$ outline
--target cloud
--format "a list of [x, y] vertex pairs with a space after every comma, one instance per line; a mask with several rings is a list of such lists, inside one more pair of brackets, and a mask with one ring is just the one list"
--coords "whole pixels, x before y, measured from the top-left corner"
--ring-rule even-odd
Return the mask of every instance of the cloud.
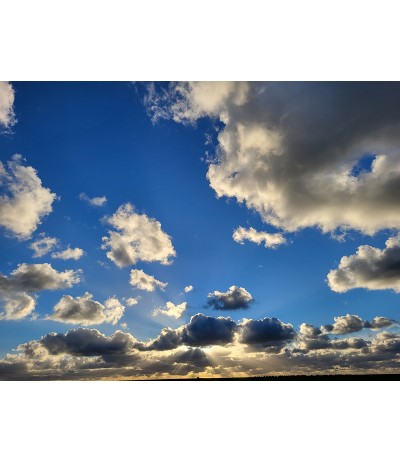
[[58, 239], [57, 239], [53, 237], [46, 236], [44, 235], [46, 234], [42, 233], [38, 235], [41, 237], [29, 245], [29, 247], [34, 251], [33, 258], [38, 258], [43, 256], [49, 253], [54, 247], [58, 246]]
[[193, 290], [193, 286], [191, 285], [189, 285], [184, 288], [184, 292], [187, 293], [191, 292]]
[[[32, 243], [28, 246], [34, 251], [33, 257], [38, 258], [48, 254], [52, 250], [60, 246], [59, 240], [56, 238], [47, 236], [42, 232], [37, 239]], [[72, 248], [71, 249], [69, 245], [65, 250], [58, 251], [51, 254], [51, 258], [56, 259], [68, 260], [69, 259], [77, 260], [82, 257], [84, 253], [83, 249], [77, 248]]]
[[344, 339], [332, 339], [329, 335], [346, 335], [361, 331], [366, 328], [376, 330], [394, 326], [397, 321], [381, 316], [376, 317], [371, 321], [363, 320], [360, 316], [347, 314], [348, 315], [334, 317], [334, 323], [321, 326], [320, 328], [304, 323], [300, 325], [299, 334], [299, 344], [300, 348], [303, 352], [313, 350], [336, 350], [361, 349], [369, 347], [370, 342], [362, 338], [352, 337]]
[[276, 346], [281, 347], [286, 342], [295, 338], [296, 334], [292, 325], [283, 323], [278, 318], [263, 318], [265, 319], [258, 320], [244, 319], [241, 325], [240, 342], [249, 345], [254, 345], [270, 347], [271, 346], [275, 347]]
[[107, 199], [105, 196], [97, 197], [90, 198], [86, 193], [81, 193], [79, 196], [80, 199], [88, 203], [89, 205], [97, 207], [100, 207], [106, 204], [107, 200]]
[[48, 188], [44, 188], [40, 179], [37, 174], [36, 170], [29, 166], [21, 165], [21, 155], [14, 155], [11, 161], [8, 162], [6, 166], [0, 162], [0, 189], [2, 193], [0, 196], [0, 226], [4, 227], [19, 239], [28, 239], [40, 224], [42, 219], [52, 211], [52, 204], [56, 197]]
[[107, 299], [103, 304], [93, 300], [93, 296], [87, 292], [83, 296], [74, 298], [68, 295], [64, 295], [58, 303], [54, 307], [54, 314], [48, 316], [48, 319], [69, 324], [77, 324], [85, 326], [106, 323], [114, 325], [120, 320], [124, 313], [124, 307], [117, 298], [113, 297]]
[[224, 345], [232, 342], [234, 338], [234, 334], [237, 329], [236, 323], [229, 318], [221, 317], [216, 318], [207, 316], [203, 314], [199, 313], [191, 317], [190, 322], [176, 329], [166, 328], [162, 330], [159, 336], [146, 344], [139, 345], [136, 347], [146, 350], [155, 350], [162, 351], [176, 348], [182, 345], [193, 347], [216, 345]]
[[184, 302], [176, 305], [169, 301], [167, 303], [166, 301], [166, 306], [164, 309], [160, 308], [155, 309], [153, 312], [153, 316], [162, 315], [173, 317], [177, 319], [181, 317], [182, 315], [186, 310], [187, 306], [187, 302]]
[[44, 336], [38, 341], [34, 341], [23, 344], [18, 348], [28, 356], [35, 356], [41, 353], [40, 349], [45, 349], [49, 355], [67, 354], [81, 356], [95, 356], [125, 353], [135, 345], [137, 341], [131, 334], [117, 331], [109, 337], [106, 336], [95, 329], [83, 328], [69, 330], [66, 334], [51, 333]]
[[0, 311], [0, 320], [15, 320], [22, 319], [32, 314], [35, 308], [36, 303], [35, 298], [25, 292], [17, 292], [5, 291], [0, 288], [0, 305], [2, 309]]
[[46, 263], [40, 264], [30, 264], [22, 263], [12, 272], [10, 277], [0, 275], [0, 289], [33, 292], [44, 290], [54, 290], [66, 288], [69, 288], [80, 281], [79, 271], [67, 270], [63, 272], [59, 272], [53, 268], [50, 264]]
[[62, 251], [57, 252], [53, 252], [51, 255], [52, 258], [57, 259], [67, 260], [69, 259], [78, 260], [83, 256], [85, 252], [80, 248], [70, 248], [68, 245], [68, 248]]
[[138, 297], [134, 297], [124, 298], [124, 302], [129, 306], [133, 306], [137, 304], [140, 298], [139, 295]]
[[0, 82], [0, 130], [3, 126], [6, 132], [16, 123], [16, 121], [13, 104], [14, 106], [15, 93], [13, 88], [11, 84], [7, 82]]
[[364, 326], [365, 328], [376, 329], [380, 329], [393, 326], [394, 325], [398, 323], [394, 320], [386, 317], [378, 316], [374, 318], [372, 322], [368, 321], [364, 321]]
[[360, 331], [365, 328], [374, 329], [379, 329], [392, 326], [397, 322], [393, 320], [385, 317], [376, 317], [371, 321], [364, 321], [360, 316], [348, 314], [344, 316], [339, 316], [334, 318], [334, 323], [321, 326], [321, 330], [323, 333], [336, 334], [346, 334]]
[[189, 346], [224, 345], [233, 341], [233, 336], [237, 327], [234, 321], [229, 318], [221, 317], [216, 318], [203, 315], [204, 314], [197, 314], [192, 316], [189, 323], [182, 328], [181, 334], [182, 343]]
[[163, 231], [160, 223], [144, 214], [137, 214], [131, 204], [127, 203], [119, 207], [115, 214], [107, 218], [107, 222], [119, 231], [109, 231], [109, 236], [103, 237], [102, 249], [110, 249], [107, 253], [107, 257], [114, 262], [117, 266], [122, 267], [136, 264], [139, 261], [152, 262], [157, 261], [162, 264], [167, 265], [171, 263], [170, 258], [175, 257], [176, 253], [173, 247], [170, 236]]
[[400, 95], [399, 82], [274, 82], [270, 83], [210, 82], [172, 83], [167, 87], [157, 84], [151, 85], [144, 103], [154, 121], [162, 118], [171, 119], [181, 123], [193, 123], [201, 117], [209, 117], [224, 124], [218, 135], [218, 143], [214, 160], [209, 165], [207, 177], [218, 197], [231, 197], [257, 211], [265, 222], [289, 232], [309, 227], [318, 227], [324, 232], [353, 229], [371, 235], [382, 229], [400, 228], [400, 158], [398, 154], [400, 120], [398, 114]]
[[323, 336], [315, 338], [303, 338], [300, 343], [300, 346], [303, 352], [303, 353], [311, 351], [320, 350], [349, 350], [353, 349], [358, 350], [368, 347], [369, 343], [367, 340], [360, 338], [355, 337], [344, 339], [335, 339], [333, 340], [326, 336]]
[[80, 281], [80, 271], [67, 270], [63, 272], [57, 272], [49, 263], [39, 264], [24, 264], [18, 266], [8, 277], [0, 274], [0, 300], [3, 310], [0, 314], [0, 319], [20, 319], [25, 317], [32, 313], [35, 307], [35, 299], [30, 294], [44, 290], [54, 290], [73, 287], [72, 286]]
[[95, 329], [85, 328], [72, 329], [65, 333], [50, 333], [37, 340], [26, 342], [0, 361], [0, 372], [2, 380], [33, 379], [101, 379], [195, 377], [246, 377], [268, 375], [292, 375], [360, 373], [397, 373], [400, 356], [400, 333], [380, 332], [364, 338], [351, 337], [342, 339], [334, 339], [309, 324], [302, 324], [297, 335], [292, 326], [274, 318], [255, 320], [246, 319], [238, 324], [228, 318], [214, 318], [197, 313], [188, 323], [176, 329], [164, 328], [156, 338], [145, 343], [139, 341], [129, 333], [118, 330], [113, 334], [108, 336]]
[[198, 82], [191, 84], [192, 83], [171, 84], [168, 91], [159, 92], [154, 84], [149, 84], [147, 88], [147, 94], [144, 99], [144, 103], [148, 113], [154, 123], [161, 119], [167, 119], [171, 118], [177, 122], [186, 123], [192, 123], [201, 117], [210, 116], [217, 116], [223, 111], [227, 100], [232, 100], [235, 106], [241, 105], [246, 98], [248, 90], [248, 84], [241, 82]]
[[158, 288], [161, 290], [164, 290], [168, 283], [165, 283], [158, 280], [153, 276], [147, 274], [142, 270], [133, 269], [130, 273], [130, 284], [134, 287], [144, 291], [153, 292]]
[[355, 255], [347, 256], [342, 257], [338, 268], [330, 271], [327, 277], [328, 285], [333, 291], [342, 293], [354, 288], [363, 288], [371, 290], [386, 290], [391, 289], [400, 294], [400, 236], [389, 238], [386, 242], [386, 247], [382, 250], [366, 245], [359, 246]]
[[313, 339], [313, 338], [317, 338], [322, 335], [322, 333], [321, 329], [315, 326], [311, 325], [307, 323], [302, 323], [300, 326], [299, 330], [299, 334], [304, 338]]
[[274, 248], [287, 242], [284, 236], [280, 233], [272, 233], [262, 232], [258, 231], [251, 227], [248, 230], [240, 226], [234, 231], [232, 238], [238, 243], [243, 244], [245, 240], [248, 240], [259, 245], [263, 243], [266, 248]]
[[334, 319], [335, 322], [333, 324], [324, 326], [323, 331], [334, 334], [345, 334], [350, 333], [357, 332], [361, 330], [365, 327], [364, 322], [359, 316], [347, 314], [348, 315], [336, 317]]
[[207, 295], [209, 300], [208, 299], [207, 305], [212, 307], [213, 309], [222, 310], [226, 310], [245, 309], [249, 308], [249, 305], [254, 302], [254, 300], [251, 295], [246, 289], [239, 287], [235, 286], [231, 286], [227, 292], [223, 292], [215, 291]]

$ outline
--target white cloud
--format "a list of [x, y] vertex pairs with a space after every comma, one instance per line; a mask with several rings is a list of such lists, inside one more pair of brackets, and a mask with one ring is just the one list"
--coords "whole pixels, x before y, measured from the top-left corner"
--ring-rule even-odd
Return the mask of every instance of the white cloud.
[[185, 293], [188, 293], [192, 291], [193, 290], [193, 286], [191, 285], [189, 285], [184, 288]]
[[266, 248], [274, 248], [287, 242], [282, 234], [278, 233], [272, 233], [262, 232], [258, 231], [251, 227], [247, 229], [240, 226], [234, 231], [232, 238], [238, 243], [243, 244], [245, 240], [248, 240], [259, 245], [263, 243]]
[[86, 292], [82, 297], [73, 297], [65, 294], [58, 303], [54, 307], [54, 313], [47, 318], [61, 323], [75, 324], [83, 325], [83, 326], [107, 323], [114, 325], [120, 320], [124, 313], [124, 307], [117, 298], [111, 297], [104, 302], [104, 305], [97, 301], [94, 301], [91, 294]]
[[333, 334], [344, 334], [361, 331], [365, 326], [363, 319], [356, 315], [347, 314], [347, 315], [335, 317], [333, 325], [329, 325], [329, 329], [324, 329], [322, 330]]
[[56, 199], [56, 195], [47, 188], [43, 187], [40, 179], [37, 175], [36, 170], [29, 166], [25, 166], [21, 165], [21, 156], [14, 155], [12, 161], [8, 162], [6, 168], [0, 161], [0, 188], [4, 191], [0, 198], [0, 225], [13, 233], [17, 238], [24, 239], [30, 238], [31, 234], [36, 230], [42, 219], [52, 211], [52, 203]]
[[[29, 247], [34, 251], [33, 257], [36, 258], [41, 257], [47, 254], [54, 249], [61, 246], [57, 238], [47, 236], [42, 232], [37, 240], [31, 243]], [[56, 259], [68, 260], [69, 259], [77, 260], [81, 258], [84, 254], [83, 249], [77, 248], [72, 248], [71, 249], [69, 245], [65, 250], [58, 251], [51, 254], [51, 258]]]
[[33, 257], [38, 258], [43, 256], [49, 253], [54, 247], [58, 246], [58, 239], [57, 239], [53, 237], [45, 236], [45, 234], [41, 233], [38, 240], [37, 238], [33, 243], [31, 243], [29, 247], [34, 251]]
[[53, 252], [51, 255], [52, 258], [57, 259], [67, 260], [69, 259], [78, 260], [83, 256], [85, 252], [80, 248], [72, 248], [68, 247], [68, 248], [62, 251], [57, 252]]
[[[218, 197], [231, 197], [257, 211], [265, 222], [287, 231], [294, 231], [308, 227], [318, 227], [324, 232], [353, 229], [369, 234], [388, 228], [400, 228], [400, 158], [398, 154], [400, 127], [398, 112], [400, 97], [397, 83], [302, 82], [248, 83], [194, 82], [190, 83], [171, 84], [167, 91], [159, 92], [155, 84], [151, 87], [145, 104], [153, 119], [170, 118], [178, 122], [191, 123], [204, 116], [218, 119], [226, 125], [218, 134], [216, 158], [209, 166], [207, 177]], [[366, 152], [374, 154], [371, 167], [363, 167]]]
[[371, 290], [383, 290], [391, 289], [400, 294], [400, 236], [389, 238], [386, 242], [386, 246], [383, 250], [366, 245], [359, 246], [355, 255], [341, 257], [338, 268], [330, 271], [327, 277], [328, 284], [331, 289], [336, 292], [346, 292], [351, 289], [359, 288], [363, 288]]
[[191, 83], [186, 83], [171, 84], [168, 92], [159, 93], [153, 84], [148, 84], [148, 91], [144, 101], [145, 106], [154, 123], [161, 118], [171, 118], [177, 122], [194, 122], [199, 118], [210, 115], [217, 116], [223, 112], [227, 100], [232, 100], [233, 104], [239, 106], [245, 101], [248, 90], [248, 84], [244, 82], [201, 82]]
[[13, 88], [11, 84], [7, 82], [0, 82], [0, 128], [3, 126], [8, 131], [16, 122], [13, 105], [14, 105], [15, 93]]
[[133, 269], [130, 273], [130, 284], [134, 287], [144, 291], [153, 292], [158, 288], [164, 290], [168, 283], [165, 283], [158, 280], [153, 276], [147, 274], [142, 270]]
[[25, 292], [5, 292], [0, 289], [0, 299], [3, 308], [2, 313], [0, 310], [0, 320], [2, 319], [13, 320], [22, 319], [33, 313], [36, 303], [35, 298]]
[[88, 203], [88, 204], [93, 206], [100, 207], [106, 204], [107, 200], [108, 199], [104, 196], [90, 198], [86, 193], [81, 193], [79, 196], [80, 199]]
[[63, 272], [59, 272], [51, 267], [49, 263], [41, 264], [24, 264], [18, 266], [8, 277], [0, 274], [0, 300], [2, 303], [3, 312], [0, 312], [0, 319], [20, 319], [26, 317], [34, 311], [35, 305], [35, 299], [31, 294], [44, 290], [55, 290], [65, 288], [69, 288], [80, 281], [80, 271], [67, 270]]
[[185, 311], [187, 307], [187, 302], [184, 302], [176, 305], [169, 301], [168, 301], [165, 308], [159, 308], [155, 309], [152, 313], [153, 316], [161, 315], [165, 315], [171, 317], [173, 317], [177, 319], [180, 318]]
[[136, 297], [133, 297], [125, 298], [124, 301], [126, 304], [126, 305], [131, 306], [137, 305], [140, 298], [140, 296]]
[[158, 261], [162, 264], [166, 265], [171, 263], [170, 258], [175, 257], [176, 253], [173, 247], [170, 236], [163, 231], [160, 223], [144, 214], [137, 214], [131, 204], [127, 203], [119, 207], [116, 213], [107, 219], [108, 223], [119, 231], [109, 231], [109, 236], [103, 237], [102, 249], [110, 249], [107, 253], [107, 257], [114, 262], [117, 266], [122, 267], [135, 264], [139, 261], [144, 261], [149, 262]]

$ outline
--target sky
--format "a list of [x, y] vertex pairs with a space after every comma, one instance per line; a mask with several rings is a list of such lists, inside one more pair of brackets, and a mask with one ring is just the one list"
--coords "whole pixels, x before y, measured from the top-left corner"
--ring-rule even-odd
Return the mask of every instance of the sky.
[[265, 375], [398, 372], [400, 345], [398, 302], [400, 287], [400, 87], [397, 83], [295, 82], [3, 82], [0, 91], [0, 379], [131, 379], [183, 377], [247, 377]]

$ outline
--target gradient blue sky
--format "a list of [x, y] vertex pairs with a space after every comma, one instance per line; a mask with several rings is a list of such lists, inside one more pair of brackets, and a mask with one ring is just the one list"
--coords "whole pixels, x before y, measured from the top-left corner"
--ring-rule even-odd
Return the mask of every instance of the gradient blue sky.
[[[51, 260], [52, 267], [59, 271], [79, 268], [83, 270], [83, 281], [69, 289], [40, 292], [35, 310], [39, 319], [0, 320], [0, 355], [4, 355], [21, 343], [38, 338], [52, 331], [65, 332], [73, 326], [43, 319], [63, 295], [81, 296], [88, 290], [100, 302], [114, 295], [119, 299], [140, 295], [138, 304], [127, 308], [118, 326], [103, 324], [96, 327], [108, 336], [123, 322], [127, 324], [126, 330], [142, 341], [156, 337], [164, 326], [176, 328], [199, 311], [211, 316], [226, 315], [233, 319], [275, 317], [297, 328], [303, 322], [318, 325], [330, 323], [334, 317], [351, 313], [368, 320], [378, 315], [398, 319], [398, 295], [392, 291], [356, 289], [343, 293], [332, 292], [326, 281], [328, 271], [337, 268], [342, 256], [354, 254], [359, 246], [365, 244], [382, 249], [387, 238], [394, 235], [393, 231], [383, 230], [370, 237], [351, 229], [344, 240], [339, 240], [315, 227], [285, 233], [288, 243], [273, 249], [247, 241], [241, 246], [231, 238], [238, 225], [272, 233], [280, 230], [262, 221], [257, 212], [231, 198], [217, 198], [207, 179], [207, 153], [212, 156], [217, 148], [216, 127], [223, 125], [208, 117], [201, 117], [193, 124], [182, 124], [163, 119], [153, 123], [142, 101], [146, 90], [143, 85], [123, 82], [108, 83], [50, 82], [15, 82], [15, 115], [18, 121], [10, 133], [0, 135], [0, 160], [5, 164], [16, 152], [26, 159], [24, 163], [36, 169], [43, 184], [60, 198], [53, 203], [53, 212], [43, 219], [30, 240], [20, 241], [2, 229], [0, 236], [1, 255], [0, 270], [6, 276], [21, 263], [41, 263], [50, 261], [48, 257], [33, 258], [29, 244], [41, 233], [58, 238], [63, 245], [84, 248], [85, 254], [80, 260]], [[171, 238], [177, 254], [171, 265], [141, 262], [121, 269], [106, 257], [106, 251], [101, 249], [102, 239], [110, 228], [102, 219], [115, 213], [119, 206], [131, 202], [139, 212], [156, 219]], [[247, 309], [216, 312], [206, 305], [208, 294], [216, 290], [223, 292], [233, 285], [245, 288], [256, 301]], [[134, 266], [169, 284], [165, 290], [151, 293], [136, 290], [129, 285], [129, 272]], [[176, 304], [187, 301], [188, 308], [180, 319], [151, 315], [153, 309], [164, 305], [168, 300]], [[107, 196], [107, 203], [101, 207], [92, 207], [78, 197], [83, 192], [90, 196]], [[183, 288], [193, 284], [194, 290], [186, 295]], [[364, 168], [370, 168], [370, 161], [364, 157]]]

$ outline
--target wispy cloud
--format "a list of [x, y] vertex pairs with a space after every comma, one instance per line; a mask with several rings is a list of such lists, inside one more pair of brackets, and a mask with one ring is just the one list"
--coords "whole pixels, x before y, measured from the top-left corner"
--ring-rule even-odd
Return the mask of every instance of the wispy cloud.
[[79, 198], [89, 204], [89, 205], [97, 207], [101, 207], [106, 204], [107, 200], [108, 199], [104, 196], [100, 196], [91, 198], [85, 193], [80, 193]]

